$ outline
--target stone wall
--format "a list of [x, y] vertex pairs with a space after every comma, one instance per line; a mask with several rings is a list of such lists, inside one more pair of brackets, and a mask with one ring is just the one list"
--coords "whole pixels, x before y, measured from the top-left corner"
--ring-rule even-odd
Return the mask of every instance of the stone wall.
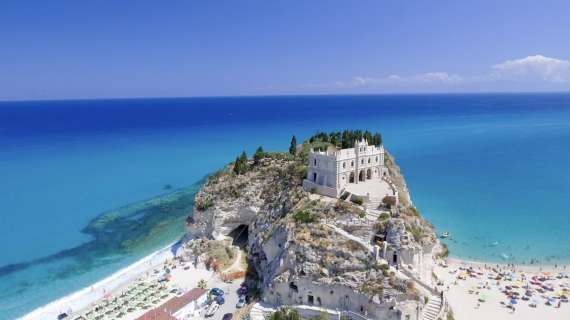
[[312, 305], [329, 309], [338, 310], [348, 310], [365, 316], [371, 319], [381, 319], [392, 320], [401, 319], [402, 314], [400, 310], [394, 309], [394, 302], [388, 303], [383, 303], [380, 301], [375, 301], [368, 296], [357, 292], [346, 286], [333, 284], [329, 285], [315, 282], [309, 279], [303, 278], [288, 283], [284, 282], [274, 282], [271, 287], [265, 290], [263, 298], [264, 302], [274, 306], [287, 305]]

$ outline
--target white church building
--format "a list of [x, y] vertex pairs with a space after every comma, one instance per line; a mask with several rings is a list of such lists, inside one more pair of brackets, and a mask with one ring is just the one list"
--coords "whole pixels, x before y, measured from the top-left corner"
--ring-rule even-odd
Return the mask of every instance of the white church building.
[[369, 145], [367, 141], [363, 139], [356, 142], [354, 148], [342, 149], [339, 150], [332, 146], [326, 151], [311, 151], [309, 155], [309, 165], [307, 177], [303, 182], [304, 189], [308, 191], [313, 191], [319, 194], [331, 197], [338, 197], [347, 187], [353, 189], [360, 183], [365, 183], [369, 181], [381, 181], [383, 177], [387, 178], [388, 174], [388, 170], [384, 163], [385, 155], [384, 146], [379, 146]]

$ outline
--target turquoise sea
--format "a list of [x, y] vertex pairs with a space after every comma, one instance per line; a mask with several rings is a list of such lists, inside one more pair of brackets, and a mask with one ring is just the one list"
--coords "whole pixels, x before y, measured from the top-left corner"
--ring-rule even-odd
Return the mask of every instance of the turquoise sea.
[[0, 305], [0, 319], [12, 319], [101, 279], [184, 235], [184, 218], [191, 212], [192, 197], [205, 176], [230, 161], [244, 149], [250, 154], [261, 144], [266, 150], [286, 150], [294, 133], [300, 141], [318, 130], [357, 128], [381, 131], [387, 148], [394, 154], [406, 177], [416, 205], [439, 231], [448, 230], [455, 239], [448, 242], [452, 256], [476, 260], [523, 263], [537, 258], [541, 263], [562, 264], [570, 262], [570, 99], [570, 94], [476, 94], [458, 95], [309, 96], [163, 99], [0, 102]]

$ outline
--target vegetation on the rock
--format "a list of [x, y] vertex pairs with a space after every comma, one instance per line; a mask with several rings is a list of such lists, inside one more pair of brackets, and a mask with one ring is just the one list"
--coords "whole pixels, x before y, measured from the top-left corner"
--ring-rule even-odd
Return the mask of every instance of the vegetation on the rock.
[[259, 146], [253, 156], [254, 165], [259, 165], [261, 161], [261, 160], [265, 158], [266, 154], [261, 146]]
[[248, 170], [248, 162], [247, 155], [245, 151], [243, 151], [240, 156], [237, 157], [234, 163], [233, 170], [234, 173], [238, 175], [246, 173]]
[[386, 196], [382, 199], [382, 203], [388, 207], [389, 208], [396, 205], [396, 198], [393, 196]]
[[364, 201], [362, 197], [358, 196], [356, 196], [351, 199], [352, 202], [358, 205], [363, 205]]
[[367, 130], [363, 131], [358, 129], [356, 130], [350, 130], [348, 129], [341, 132], [340, 131], [326, 132], [318, 132], [309, 138], [308, 141], [310, 143], [321, 142], [326, 142], [339, 148], [349, 148], [354, 147], [355, 142], [360, 140], [363, 138], [367, 140], [369, 144], [378, 146], [382, 144], [382, 135], [378, 132], [373, 133]]
[[296, 154], [297, 146], [297, 141], [295, 135], [293, 135], [290, 143], [289, 152], [291, 155], [295, 155]]
[[303, 210], [296, 212], [293, 216], [294, 220], [298, 223], [312, 223], [317, 221], [317, 218], [315, 214], [314, 214], [309, 210]]
[[276, 311], [269, 316], [269, 320], [301, 320], [301, 318], [299, 314], [296, 310], [290, 309], [285, 309], [285, 308]]
[[438, 258], [442, 258], [440, 259], [447, 258], [449, 255], [449, 250], [447, 244], [443, 243], [441, 243], [441, 251], [437, 254]]
[[203, 239], [198, 239], [190, 243], [190, 248], [194, 256], [203, 256], [207, 259], [204, 260], [209, 262], [212, 266], [217, 266], [217, 268], [223, 268], [228, 266], [232, 263], [235, 256], [234, 249], [228, 246], [222, 241], [211, 240]]

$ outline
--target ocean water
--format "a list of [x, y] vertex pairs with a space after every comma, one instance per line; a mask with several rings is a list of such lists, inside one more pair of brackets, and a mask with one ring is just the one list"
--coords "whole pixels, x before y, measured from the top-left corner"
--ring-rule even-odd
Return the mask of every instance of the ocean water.
[[450, 231], [454, 240], [448, 240], [452, 256], [475, 260], [526, 263], [533, 259], [549, 264], [570, 262], [570, 244], [567, 237], [570, 224], [570, 94], [478, 94], [474, 95], [409, 95], [264, 97], [8, 102], [0, 103], [0, 303], [0, 319], [12, 319], [97, 281], [182, 236], [184, 232], [184, 219], [191, 211], [193, 195], [206, 175], [232, 160], [244, 149], [250, 154], [260, 145], [267, 150], [286, 150], [293, 133], [300, 140], [319, 130], [358, 128], [381, 131], [387, 148], [394, 154], [407, 180], [417, 207], [439, 231]]

